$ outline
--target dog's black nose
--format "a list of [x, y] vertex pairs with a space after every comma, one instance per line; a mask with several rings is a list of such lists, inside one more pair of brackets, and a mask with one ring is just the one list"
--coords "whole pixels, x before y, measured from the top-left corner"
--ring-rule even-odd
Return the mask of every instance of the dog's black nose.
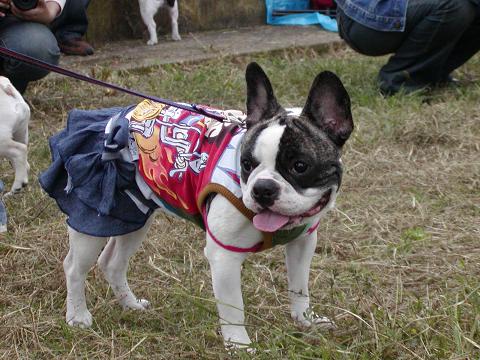
[[252, 192], [252, 196], [257, 203], [263, 207], [267, 207], [271, 206], [278, 197], [280, 192], [280, 188], [275, 181], [266, 179], [261, 179], [256, 181], [253, 187]]

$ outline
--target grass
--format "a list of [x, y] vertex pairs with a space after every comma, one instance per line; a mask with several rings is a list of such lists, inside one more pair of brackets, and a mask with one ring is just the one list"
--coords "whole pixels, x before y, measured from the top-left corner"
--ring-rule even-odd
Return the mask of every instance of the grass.
[[[206, 103], [225, 108], [245, 108], [244, 68], [249, 61], [258, 61], [270, 76], [277, 95], [284, 106], [302, 105], [315, 74], [327, 68], [341, 77], [351, 96], [356, 130], [347, 144], [343, 158], [346, 170], [338, 208], [323, 221], [319, 229], [319, 241], [311, 270], [311, 298], [316, 312], [336, 318], [338, 331], [300, 330], [289, 319], [285, 269], [282, 248], [252, 256], [246, 261], [243, 272], [243, 287], [249, 333], [257, 348], [256, 359], [476, 359], [480, 357], [480, 125], [480, 87], [472, 82], [431, 94], [427, 102], [421, 95], [401, 95], [386, 99], [379, 96], [375, 84], [376, 73], [384, 60], [362, 57], [344, 49], [327, 52], [295, 51], [253, 57], [225, 58], [199, 64], [170, 65], [130, 72], [115, 72], [99, 68], [95, 74], [112, 82], [176, 100]], [[153, 309], [143, 313], [124, 312], [117, 305], [108, 286], [96, 269], [90, 273], [87, 283], [88, 304], [94, 317], [94, 326], [87, 330], [68, 328], [64, 322], [66, 293], [62, 265], [67, 248], [64, 218], [53, 203], [39, 188], [35, 177], [49, 165], [48, 137], [64, 126], [67, 110], [74, 108], [98, 108], [135, 103], [137, 99], [72, 80], [39, 81], [26, 95], [32, 105], [30, 145], [31, 183], [27, 190], [7, 201], [10, 230], [0, 241], [0, 358], [92, 358], [227, 359], [220, 336], [208, 265], [203, 256], [203, 233], [191, 224], [159, 215], [146, 241], [131, 263], [129, 281], [136, 294], [152, 301]], [[480, 73], [480, 58], [475, 57], [457, 74], [464, 80]], [[1, 161], [0, 168], [3, 180], [11, 184], [12, 172], [7, 161]], [[251, 358], [246, 354], [238, 353], [236, 358]]]

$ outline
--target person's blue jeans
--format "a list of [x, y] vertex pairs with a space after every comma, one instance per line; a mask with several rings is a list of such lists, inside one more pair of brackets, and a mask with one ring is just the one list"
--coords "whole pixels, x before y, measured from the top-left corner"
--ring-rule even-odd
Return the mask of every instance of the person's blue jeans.
[[[0, 21], [0, 45], [15, 51], [55, 65], [59, 63], [60, 51], [55, 36], [49, 28], [42, 24], [22, 21], [12, 15], [8, 15]], [[49, 71], [31, 66], [4, 56], [1, 60], [1, 74], [9, 78], [12, 83], [20, 93], [24, 92], [29, 82], [45, 77]]]
[[391, 94], [403, 89], [408, 92], [438, 84], [447, 80], [450, 73], [470, 59], [474, 54], [480, 50], [480, 20], [478, 0], [409, 0], [407, 8], [406, 28], [404, 32], [385, 32], [374, 30], [356, 22], [345, 16], [340, 10], [338, 15], [340, 32], [345, 41], [355, 50], [365, 55], [374, 56], [393, 54], [379, 72], [379, 86], [384, 93]]

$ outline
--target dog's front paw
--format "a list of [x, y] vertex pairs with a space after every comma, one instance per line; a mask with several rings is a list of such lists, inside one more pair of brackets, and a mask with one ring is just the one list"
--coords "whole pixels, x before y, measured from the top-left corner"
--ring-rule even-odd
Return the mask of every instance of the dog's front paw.
[[252, 347], [251, 346], [251, 342], [248, 336], [248, 334], [246, 337], [242, 336], [236, 339], [232, 338], [227, 339], [229, 340], [224, 340], [224, 346], [227, 352], [234, 354], [238, 352], [246, 352], [252, 354], [253, 354], [257, 351]]
[[148, 300], [144, 299], [135, 299], [137, 300], [133, 300], [125, 301], [121, 302], [121, 306], [125, 309], [137, 310], [142, 311], [146, 310], [150, 308], [150, 303]]
[[157, 44], [158, 42], [158, 40], [156, 39], [150, 39], [147, 41], [147, 45], [152, 46]]
[[255, 349], [248, 344], [237, 343], [229, 341], [224, 341], [224, 346], [227, 352], [231, 354], [233, 354], [244, 351], [250, 354], [254, 354], [256, 353], [256, 349]]
[[234, 352], [240, 350], [250, 352], [254, 350], [250, 347], [251, 341], [248, 335], [244, 326], [234, 325], [222, 325], [221, 328], [222, 335], [224, 339], [224, 345], [226, 350], [230, 352]]
[[172, 40], [174, 41], [178, 41], [182, 40], [181, 36], [177, 33], [176, 34], [172, 34]]
[[91, 313], [87, 310], [84, 311], [79, 313], [73, 314], [69, 314], [67, 313], [66, 317], [66, 321], [69, 326], [75, 327], [86, 328], [90, 328], [92, 325], [93, 319]]
[[309, 308], [301, 314], [297, 313], [296, 311], [292, 311], [291, 315], [294, 321], [300, 326], [304, 328], [309, 328], [313, 326], [317, 327], [324, 330], [334, 330], [337, 328], [335, 322], [328, 318], [320, 316], [314, 312], [311, 308]]

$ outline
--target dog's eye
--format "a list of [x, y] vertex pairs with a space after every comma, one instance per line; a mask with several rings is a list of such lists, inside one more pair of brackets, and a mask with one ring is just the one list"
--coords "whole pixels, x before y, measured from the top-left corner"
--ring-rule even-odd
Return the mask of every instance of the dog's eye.
[[301, 161], [297, 161], [296, 163], [295, 161], [293, 168], [295, 172], [300, 174], [306, 172], [306, 171], [308, 168], [308, 164], [305, 163]]
[[243, 170], [246, 172], [250, 172], [252, 169], [252, 163], [251, 161], [247, 159], [243, 159], [241, 162]]

